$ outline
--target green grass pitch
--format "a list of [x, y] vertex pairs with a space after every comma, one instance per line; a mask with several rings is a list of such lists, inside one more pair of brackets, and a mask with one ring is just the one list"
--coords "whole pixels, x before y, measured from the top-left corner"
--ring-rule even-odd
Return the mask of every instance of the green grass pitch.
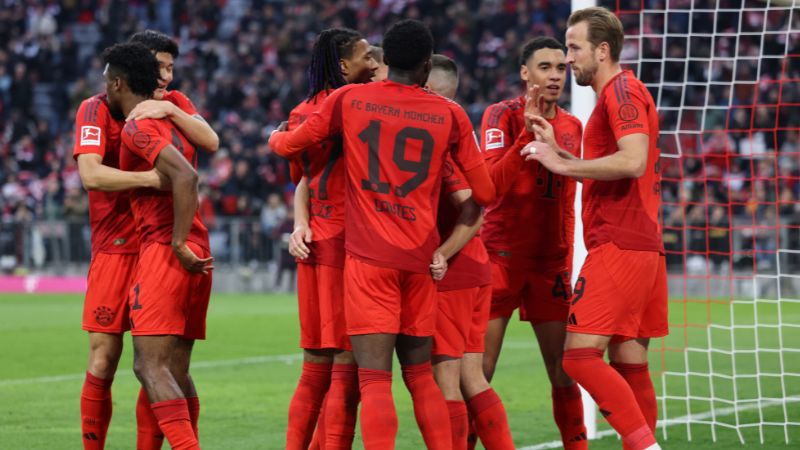
[[[201, 397], [201, 443], [204, 449], [280, 449], [284, 441], [287, 407], [299, 374], [298, 326], [294, 296], [282, 295], [215, 295], [212, 299], [208, 321], [208, 340], [196, 344], [192, 372]], [[5, 295], [0, 299], [0, 449], [81, 449], [79, 428], [79, 397], [87, 355], [87, 338], [80, 328], [82, 297], [72, 295]], [[513, 320], [493, 385], [504, 401], [517, 448], [529, 447], [559, 439], [551, 415], [549, 386], [529, 325]], [[113, 388], [114, 413], [107, 442], [107, 449], [134, 449], [135, 435], [134, 405], [139, 386], [131, 371], [130, 338], [126, 338], [126, 347]], [[734, 431], [716, 427], [717, 443], [713, 443], [709, 426], [691, 426], [692, 443], [686, 443], [686, 425], [669, 426], [666, 442], [660, 429], [658, 435], [665, 449], [742, 448]], [[395, 372], [395, 398], [400, 423], [397, 450], [425, 448], [413, 419], [410, 400], [399, 375]], [[784, 427], [764, 427], [765, 448], [798, 448], [800, 429], [789, 427], [790, 445], [784, 444]], [[755, 409], [739, 412], [740, 422], [761, 417], [766, 421], [784, 421], [783, 406], [765, 406], [760, 412]], [[714, 366], [728, 371], [735, 365], [739, 373], [755, 369], [756, 358], [739, 358], [725, 367], [724, 357]], [[688, 377], [693, 395], [707, 395], [710, 385], [706, 377]], [[705, 323], [710, 310], [701, 304], [685, 309], [692, 322]], [[704, 346], [708, 337], [707, 330], [687, 330], [686, 337], [692, 345]], [[591, 449], [622, 448], [617, 438], [613, 436], [590, 442]], [[675, 353], [666, 353], [668, 365], [683, 372], [686, 358]], [[683, 377], [668, 380], [670, 391], [681, 395], [686, 383]], [[800, 309], [782, 311], [783, 321], [800, 324]], [[760, 436], [757, 427], [741, 431], [749, 444], [758, 444]], [[800, 395], [800, 378], [785, 377], [786, 390]], [[800, 372], [800, 354], [784, 360], [787, 371]], [[741, 399], [754, 394], [752, 383], [739, 383], [736, 387]], [[791, 420], [800, 421], [800, 403], [791, 403], [787, 406]], [[692, 401], [692, 413], [708, 412], [708, 401]], [[691, 369], [709, 359], [705, 354], [688, 358]], [[677, 415], [685, 414], [685, 401], [667, 405]], [[725, 397], [726, 380], [715, 380], [716, 395]], [[678, 329], [666, 344], [681, 344], [685, 333]], [[683, 305], [673, 304], [674, 322], [682, 322]], [[776, 336], [759, 336], [761, 347], [775, 344]], [[759, 311], [759, 321], [769, 320], [778, 310]], [[800, 335], [782, 337], [797, 348]], [[717, 418], [720, 422], [734, 423], [735, 414]], [[771, 367], [766, 360], [758, 361], [762, 373]], [[362, 448], [359, 436], [353, 448]], [[661, 379], [656, 379], [657, 391], [661, 389]], [[716, 342], [724, 342], [724, 333]]]

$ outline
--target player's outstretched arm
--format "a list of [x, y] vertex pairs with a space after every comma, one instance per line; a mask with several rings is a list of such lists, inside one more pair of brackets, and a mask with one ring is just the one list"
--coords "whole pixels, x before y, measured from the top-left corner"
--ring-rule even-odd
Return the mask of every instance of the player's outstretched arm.
[[307, 178], [303, 177], [297, 185], [294, 197], [294, 229], [289, 239], [289, 252], [291, 255], [301, 259], [305, 259], [310, 255], [310, 250], [307, 245], [312, 241], [312, 232], [309, 226], [309, 192]]
[[595, 180], [608, 181], [630, 178], [637, 178], [643, 175], [646, 169], [649, 143], [648, 135], [641, 133], [637, 133], [624, 136], [617, 141], [618, 151], [611, 155], [600, 158], [588, 160], [576, 159], [568, 159], [564, 157], [549, 145], [538, 141], [530, 144], [523, 149], [522, 153], [526, 160], [536, 160], [540, 162], [551, 171], [555, 173], [576, 178], [587, 178]]
[[184, 156], [173, 145], [167, 145], [160, 152], [155, 162], [156, 169], [167, 177], [171, 183], [173, 202], [173, 218], [174, 216], [172, 243], [173, 252], [187, 271], [206, 274], [212, 269], [213, 258], [199, 259], [186, 244], [187, 238], [191, 228], [193, 219], [198, 207], [198, 174]]
[[104, 165], [100, 154], [87, 153], [78, 155], [77, 161], [80, 178], [85, 189], [90, 191], [95, 190], [99, 191], [112, 192], [138, 188], [163, 188], [168, 186], [168, 181], [159, 176], [155, 170], [136, 172], [124, 171]]
[[219, 139], [216, 133], [200, 114], [191, 115], [170, 101], [164, 100], [151, 100], [140, 102], [131, 112], [128, 117], [128, 120], [157, 119], [167, 118], [172, 121], [192, 144], [209, 152], [216, 152], [219, 148]]
[[440, 246], [438, 250], [448, 260], [464, 247], [478, 232], [483, 223], [483, 217], [481, 209], [471, 198], [471, 190], [465, 189], [454, 192], [451, 196], [451, 200], [460, 212], [457, 222], [451, 234]]

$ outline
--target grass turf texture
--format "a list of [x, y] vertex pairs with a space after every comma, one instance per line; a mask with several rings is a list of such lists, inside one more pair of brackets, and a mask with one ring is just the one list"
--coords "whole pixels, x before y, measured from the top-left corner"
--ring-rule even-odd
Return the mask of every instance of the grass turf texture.
[[[201, 399], [201, 443], [205, 449], [280, 449], [284, 441], [287, 407], [300, 371], [295, 297], [284, 295], [216, 295], [212, 299], [208, 321], [208, 340], [196, 344], [192, 371]], [[79, 395], [86, 365], [87, 337], [80, 327], [82, 301], [80, 296], [50, 296], [0, 295], [0, 340], [3, 344], [0, 360], [0, 449], [81, 449], [79, 426]], [[549, 386], [529, 325], [512, 320], [493, 385], [505, 402], [515, 443], [521, 448], [559, 439], [551, 415]], [[131, 340], [128, 336], [113, 390], [114, 410], [106, 449], [133, 449], [135, 438], [134, 406], [139, 384], [131, 373]], [[425, 448], [415, 424], [411, 404], [395, 362], [394, 393], [400, 425], [397, 450]], [[700, 449], [712, 445], [710, 426], [691, 426], [693, 442], [686, 443], [686, 425], [670, 426], [663, 448]], [[673, 303], [671, 311], [674, 323], [683, 323], [684, 309], [689, 323], [705, 323], [710, 310], [713, 317], [726, 317], [727, 305], [714, 305]], [[784, 444], [782, 427], [764, 428], [765, 448], [791, 448], [800, 442], [799, 427], [789, 428], [790, 446]], [[685, 339], [697, 348], [707, 345], [706, 329], [676, 329], [665, 345], [680, 345]], [[737, 373], [755, 372], [756, 358], [714, 358], [723, 374], [736, 364]], [[717, 427], [715, 449], [741, 448], [735, 431]], [[688, 378], [693, 395], [706, 396], [709, 392], [708, 378], [693, 375]], [[665, 352], [668, 367], [677, 372], [685, 371], [685, 358], [679, 353]], [[783, 421], [783, 407], [773, 406], [762, 409], [764, 421]], [[592, 449], [622, 448], [616, 436], [590, 442]], [[668, 379], [670, 393], [685, 396], [685, 377]], [[759, 323], [777, 323], [777, 308], [758, 310]], [[800, 323], [800, 306], [781, 311], [784, 323]], [[689, 355], [690, 367], [700, 372], [708, 360], [707, 354]], [[672, 418], [686, 414], [685, 402], [671, 402], [668, 406]], [[755, 395], [755, 383], [738, 383], [739, 397]], [[785, 377], [788, 393], [800, 395], [800, 379]], [[732, 384], [716, 378], [717, 396], [725, 398]], [[751, 445], [760, 442], [757, 427], [741, 431]], [[759, 336], [761, 347], [775, 347], [778, 334]], [[786, 371], [800, 372], [800, 359], [785, 357]], [[708, 401], [692, 401], [692, 413], [708, 412]], [[740, 412], [740, 422], [758, 420], [758, 410]], [[789, 418], [798, 422], [800, 403], [788, 404]], [[783, 336], [784, 342], [797, 347], [800, 335]], [[736, 324], [748, 320], [745, 310], [733, 318]], [[655, 352], [651, 367], [660, 367], [661, 354]], [[775, 392], [776, 381], [764, 380], [771, 394]], [[720, 422], [734, 423], [734, 414], [718, 418]], [[765, 360], [761, 365], [761, 373], [775, 364]], [[736, 332], [737, 343], [747, 338], [746, 332]], [[358, 434], [354, 448], [362, 448]], [[655, 387], [660, 391], [662, 382], [657, 378]], [[754, 330], [749, 330], [750, 339], [755, 339]], [[726, 341], [719, 337], [721, 349]]]

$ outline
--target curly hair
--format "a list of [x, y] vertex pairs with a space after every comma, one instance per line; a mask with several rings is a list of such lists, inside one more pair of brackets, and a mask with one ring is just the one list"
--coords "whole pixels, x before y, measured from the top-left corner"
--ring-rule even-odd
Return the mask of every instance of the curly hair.
[[431, 32], [425, 24], [417, 20], [407, 19], [395, 23], [385, 33], [382, 45], [384, 52], [384, 61], [391, 68], [402, 70], [414, 70], [429, 60], [433, 52], [434, 42]]
[[124, 79], [132, 93], [148, 98], [152, 97], [153, 93], [158, 86], [160, 75], [159, 64], [153, 53], [146, 47], [138, 43], [120, 43], [105, 49], [102, 56], [104, 65], [108, 66], [109, 75], [118, 76]]
[[171, 37], [161, 32], [153, 30], [145, 30], [134, 34], [130, 37], [128, 42], [139, 43], [143, 45], [153, 52], [158, 53], [165, 52], [170, 54], [176, 59], [179, 55], [179, 46]]

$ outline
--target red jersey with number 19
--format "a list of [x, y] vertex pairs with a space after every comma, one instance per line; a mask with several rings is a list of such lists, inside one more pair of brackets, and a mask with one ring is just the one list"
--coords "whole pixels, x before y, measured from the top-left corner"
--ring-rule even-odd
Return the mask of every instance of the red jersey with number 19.
[[432, 255], [439, 243], [436, 220], [444, 159], [449, 152], [464, 172], [477, 168], [483, 163], [467, 114], [457, 104], [418, 86], [406, 85], [387, 80], [381, 82], [344, 86], [332, 93], [295, 133], [273, 133], [269, 143], [281, 156], [292, 157], [310, 142], [320, 142], [335, 134], [343, 134], [346, 171], [346, 250], [348, 254], [373, 265], [419, 273], [428, 273]]
[[[336, 136], [319, 144], [314, 145], [311, 150], [292, 160], [293, 172], [302, 174], [307, 180], [309, 191], [309, 226], [312, 232], [313, 240], [310, 246], [311, 253], [304, 263], [321, 264], [342, 268], [344, 267], [344, 234], [345, 170], [342, 155], [342, 136]], [[322, 91], [313, 98], [300, 104], [291, 111], [288, 122], [288, 131], [296, 129], [314, 112], [319, 109], [322, 103], [329, 95], [327, 91]]]
[[584, 159], [595, 159], [610, 155], [618, 151], [618, 140], [628, 135], [640, 133], [648, 135], [649, 139], [647, 166], [644, 175], [638, 178], [629, 178], [611, 181], [584, 180], [583, 201], [583, 218], [586, 247], [590, 250], [606, 242], [614, 242], [620, 249], [664, 252], [658, 216], [661, 202], [659, 164], [660, 153], [657, 144], [659, 133], [659, 119], [655, 104], [647, 88], [629, 71], [624, 71], [611, 79], [603, 88], [587, 125], [584, 142], [585, 152]]
[[[516, 142], [519, 136], [525, 132], [524, 111], [526, 100], [524, 96], [491, 105], [485, 112], [482, 123], [483, 152], [488, 163], [492, 165], [511, 163], [515, 168], [511, 172], [515, 177], [506, 192], [487, 208], [481, 234], [492, 261], [504, 266], [529, 271], [570, 265], [569, 259], [573, 248], [575, 183], [573, 179], [552, 173], [536, 161], [526, 162], [519, 156]], [[579, 157], [582, 130], [581, 121], [556, 105], [555, 117], [547, 120], [553, 127], [556, 141], [561, 148]]]
[[[180, 151], [189, 162], [196, 166], [195, 147], [184, 137], [171, 121], [164, 119], [129, 120], [122, 132], [121, 169], [129, 171], [144, 171], [152, 169], [161, 151], [170, 144]], [[131, 192], [131, 205], [141, 243], [142, 249], [154, 242], [170, 245], [172, 241], [174, 218], [172, 192], [153, 189], [138, 188]], [[209, 250], [208, 232], [201, 220], [198, 209], [194, 216], [187, 240]]]

